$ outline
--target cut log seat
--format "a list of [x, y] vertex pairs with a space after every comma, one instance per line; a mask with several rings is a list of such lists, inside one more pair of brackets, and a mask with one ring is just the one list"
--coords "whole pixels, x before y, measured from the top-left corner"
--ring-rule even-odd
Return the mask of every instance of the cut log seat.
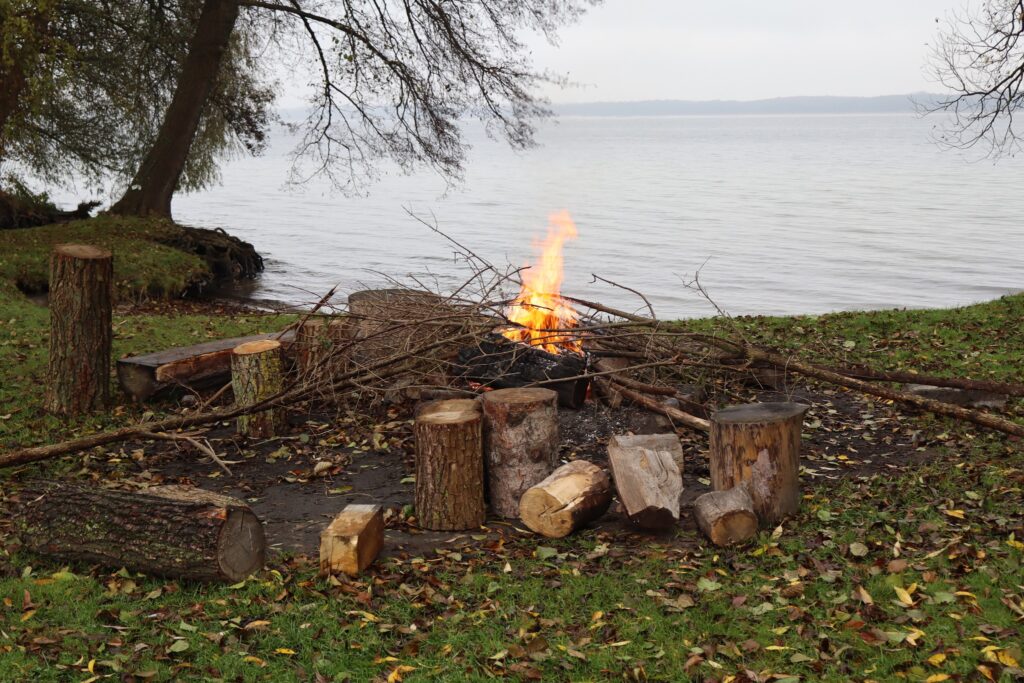
[[[226, 384], [231, 378], [231, 353], [234, 348], [244, 343], [277, 338], [279, 332], [268, 333], [213, 341], [186, 347], [173, 348], [148, 354], [121, 358], [117, 363], [117, 371], [119, 382], [125, 393], [137, 402], [145, 401], [162, 391], [184, 386], [197, 389]], [[280, 339], [286, 355], [290, 350], [296, 334], [290, 329]]]

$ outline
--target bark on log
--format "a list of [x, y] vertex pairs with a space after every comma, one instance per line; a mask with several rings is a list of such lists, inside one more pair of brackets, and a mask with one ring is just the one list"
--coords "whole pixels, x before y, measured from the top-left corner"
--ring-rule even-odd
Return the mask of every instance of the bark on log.
[[281, 342], [285, 355], [294, 350], [295, 331], [289, 330], [282, 334], [278, 332], [218, 340], [185, 347], [178, 347], [142, 355], [121, 358], [117, 362], [117, 374], [122, 390], [135, 401], [142, 402], [163, 391], [182, 386], [197, 389], [222, 386], [230, 380], [232, 351], [236, 347], [247, 342], [273, 339]]
[[693, 510], [695, 518], [700, 529], [715, 545], [724, 546], [745, 542], [756, 535], [758, 527], [758, 520], [753, 507], [753, 502], [744, 484], [724, 491], [714, 491], [704, 494], [696, 499]]
[[303, 380], [309, 382], [331, 381], [346, 370], [352, 331], [352, 323], [347, 318], [339, 317], [312, 318], [302, 323], [296, 331], [295, 347], [298, 373]]
[[520, 500], [525, 491], [544, 479], [556, 468], [559, 448], [559, 433], [556, 392], [541, 388], [516, 388], [491, 391], [482, 396], [484, 419], [484, 436], [488, 491], [491, 508], [496, 515], [506, 518], [518, 517]]
[[357, 504], [349, 504], [320, 535], [320, 573], [325, 576], [340, 573], [356, 576], [368, 567], [378, 556], [383, 546], [384, 534], [384, 526], [382, 509], [380, 505]]
[[520, 518], [529, 529], [550, 538], [562, 538], [604, 514], [610, 505], [612, 494], [609, 478], [602, 468], [587, 461], [575, 460], [561, 466], [545, 479], [525, 492], [520, 501]]
[[655, 530], [669, 529], [678, 522], [680, 515], [680, 498], [683, 490], [682, 473], [678, 464], [682, 459], [682, 451], [677, 438], [671, 434], [632, 436], [613, 436], [608, 443], [609, 462], [618, 496], [630, 521], [641, 528]]
[[264, 566], [266, 546], [262, 523], [245, 503], [236, 499], [190, 487], [174, 486], [157, 487], [136, 493], [75, 484], [48, 483], [30, 484], [18, 493], [19, 503], [15, 509], [14, 524], [23, 545], [32, 552], [57, 559], [116, 567], [179, 579], [237, 582]]
[[[256, 404], [280, 392], [282, 388], [281, 343], [272, 339], [242, 344], [234, 349], [231, 356], [232, 372], [232, 384], [236, 405], [243, 406]], [[250, 414], [239, 415], [237, 422], [237, 429], [239, 434], [255, 438], [267, 438], [275, 436], [284, 424], [284, 410], [279, 406], [271, 406], [265, 410]]]
[[713, 490], [724, 491], [744, 483], [753, 502], [754, 510], [761, 522], [767, 525], [775, 524], [783, 518], [796, 512], [800, 502], [799, 471], [799, 456], [802, 422], [807, 406], [794, 403], [761, 403], [726, 408], [715, 413], [711, 419], [710, 452], [710, 472]]
[[433, 530], [465, 530], [477, 528], [485, 522], [483, 442], [483, 418], [478, 400], [472, 399], [452, 399], [435, 401], [421, 407], [415, 419], [416, 456], [415, 511], [419, 526]]
[[57, 246], [51, 255], [49, 288], [50, 326], [49, 358], [44, 405], [47, 411], [55, 414], [73, 416], [104, 408], [108, 404], [111, 363], [113, 274], [113, 261], [111, 252], [91, 246], [70, 244]]

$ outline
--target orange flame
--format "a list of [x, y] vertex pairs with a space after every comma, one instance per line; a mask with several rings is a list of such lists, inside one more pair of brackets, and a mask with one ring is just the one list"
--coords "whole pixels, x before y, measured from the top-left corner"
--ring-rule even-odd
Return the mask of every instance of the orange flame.
[[562, 248], [565, 242], [578, 236], [577, 229], [567, 210], [550, 215], [547, 237], [542, 241], [534, 241], [534, 248], [540, 251], [539, 262], [522, 272], [522, 289], [507, 313], [508, 320], [522, 327], [511, 328], [503, 333], [507, 338], [534, 346], [539, 346], [552, 353], [559, 353], [567, 349], [576, 352], [582, 351], [580, 341], [565, 331], [577, 326], [577, 314], [559, 294], [563, 276], [563, 263]]

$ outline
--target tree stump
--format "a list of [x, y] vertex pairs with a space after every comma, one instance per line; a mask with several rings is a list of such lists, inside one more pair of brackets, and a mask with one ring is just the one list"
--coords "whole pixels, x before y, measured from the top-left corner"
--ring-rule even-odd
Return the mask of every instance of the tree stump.
[[356, 291], [348, 296], [349, 313], [353, 320], [354, 336], [361, 341], [353, 351], [353, 359], [359, 363], [366, 364], [403, 353], [436, 339], [442, 339], [445, 334], [445, 326], [430, 321], [453, 313], [442, 297], [432, 293], [407, 289], [395, 288]]
[[67, 244], [57, 246], [51, 255], [49, 290], [50, 326], [49, 358], [44, 405], [47, 411], [55, 414], [73, 416], [104, 408], [108, 404], [111, 366], [113, 276], [113, 259], [109, 251], [86, 245]]
[[673, 434], [653, 435], [618, 435], [611, 438], [608, 445], [609, 462], [618, 496], [630, 521], [639, 527], [652, 530], [666, 530], [676, 525], [680, 516], [680, 500], [683, 489], [682, 476], [677, 461], [682, 462], [682, 450], [677, 437]]
[[744, 483], [733, 488], [723, 491], [713, 491], [698, 497], [694, 503], [694, 516], [700, 529], [716, 545], [723, 546], [745, 542], [757, 534], [758, 520], [753, 508], [753, 502], [747, 491]]
[[155, 487], [142, 492], [130, 492], [73, 484], [47, 482], [30, 485], [18, 493], [20, 503], [15, 507], [14, 523], [23, 545], [32, 552], [64, 561], [77, 561], [181, 579], [237, 582], [263, 567], [266, 547], [262, 523], [245, 503], [233, 498], [195, 488], [179, 486]]
[[587, 461], [575, 460], [560, 467], [545, 479], [525, 492], [520, 501], [520, 517], [526, 526], [535, 532], [550, 538], [562, 538], [604, 514], [609, 507], [612, 497], [610, 481], [603, 469]]
[[711, 420], [710, 445], [710, 471], [713, 490], [725, 491], [745, 482], [753, 503], [754, 511], [762, 524], [771, 525], [798, 511], [800, 501], [799, 478], [799, 454], [803, 416], [809, 406], [795, 403], [762, 403], [726, 408], [716, 412]]
[[415, 509], [420, 527], [433, 530], [464, 530], [477, 528], [485, 522], [483, 443], [483, 419], [478, 401], [471, 399], [451, 399], [432, 402], [421, 406], [415, 419], [416, 455]]
[[384, 523], [381, 505], [349, 504], [320, 535], [320, 572], [323, 576], [340, 573], [356, 576], [370, 565], [378, 555], [383, 547], [384, 533]]
[[[281, 343], [275, 340], [261, 340], [242, 344], [234, 348], [231, 355], [232, 385], [236, 406], [248, 406], [258, 403], [281, 391], [282, 387]], [[271, 406], [264, 410], [250, 414], [239, 416], [237, 420], [237, 430], [239, 434], [255, 438], [267, 438], [275, 436], [284, 424], [284, 409], [279, 406]]]
[[557, 410], [558, 393], [544, 388], [513, 388], [490, 391], [484, 394], [481, 401], [484, 415], [484, 446], [489, 498], [492, 510], [500, 517], [511, 518], [518, 516], [521, 497], [527, 490], [547, 477], [558, 466], [559, 432]]
[[349, 352], [348, 347], [351, 342], [352, 324], [348, 319], [340, 316], [329, 318], [312, 318], [304, 322], [297, 330], [295, 341], [296, 362], [299, 375], [305, 382], [332, 382], [336, 376], [345, 371]]

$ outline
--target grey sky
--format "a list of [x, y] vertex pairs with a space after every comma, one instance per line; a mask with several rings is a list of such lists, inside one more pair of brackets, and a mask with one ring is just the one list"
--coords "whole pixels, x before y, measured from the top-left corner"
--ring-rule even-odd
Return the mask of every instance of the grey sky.
[[939, 24], [950, 10], [962, 9], [965, 0], [858, 0], [852, 3], [827, 0], [608, 0], [590, 11], [577, 25], [562, 31], [560, 46], [552, 47], [540, 40], [531, 40], [535, 65], [569, 77], [583, 87], [546, 92], [554, 102], [609, 101], [649, 99], [754, 99], [794, 95], [883, 95], [938, 89], [927, 77], [924, 64]]

